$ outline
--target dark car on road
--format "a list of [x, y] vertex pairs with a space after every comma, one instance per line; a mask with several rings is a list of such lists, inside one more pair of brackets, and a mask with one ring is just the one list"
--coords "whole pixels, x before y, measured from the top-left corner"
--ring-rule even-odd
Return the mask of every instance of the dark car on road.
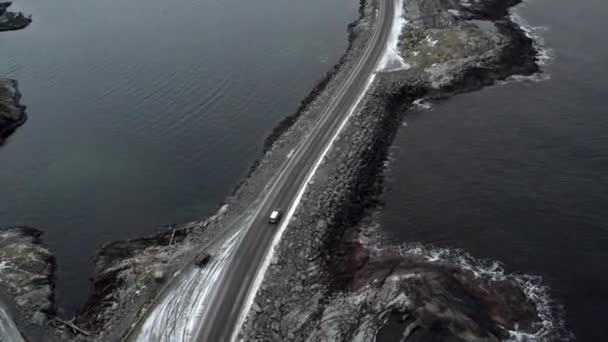
[[200, 268], [204, 267], [208, 264], [211, 259], [211, 255], [207, 254], [205, 254], [197, 260], [195, 261], [195, 265]]

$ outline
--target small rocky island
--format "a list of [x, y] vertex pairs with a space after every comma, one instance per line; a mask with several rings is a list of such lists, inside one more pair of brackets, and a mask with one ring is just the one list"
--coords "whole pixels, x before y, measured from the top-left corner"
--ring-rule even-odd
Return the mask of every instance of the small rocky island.
[[[18, 85], [16, 80], [6, 79], [0, 78], [0, 146], [4, 140], [26, 121], [25, 107], [19, 103], [21, 95], [18, 89]], [[32, 21], [30, 16], [26, 16], [19, 12], [11, 12], [7, 10], [13, 3], [9, 1], [7, 2], [0, 2], [0, 31], [11, 31], [23, 29], [29, 25]]]
[[19, 101], [21, 96], [18, 89], [17, 81], [8, 79], [0, 79], [0, 144], [21, 125], [26, 121], [27, 117], [25, 113], [25, 106], [21, 105]]
[[12, 12], [8, 11], [8, 7], [12, 6], [12, 2], [0, 2], [0, 31], [6, 31], [19, 30], [24, 28], [28, 26], [32, 21], [30, 16], [26, 16], [19, 12]]

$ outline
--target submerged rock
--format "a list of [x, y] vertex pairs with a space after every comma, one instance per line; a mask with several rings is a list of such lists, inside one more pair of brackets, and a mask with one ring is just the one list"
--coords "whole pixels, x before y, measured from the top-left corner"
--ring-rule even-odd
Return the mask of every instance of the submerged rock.
[[18, 89], [17, 82], [18, 81], [6, 79], [0, 79], [0, 144], [21, 125], [26, 121], [25, 106], [21, 105], [19, 102], [21, 96]]

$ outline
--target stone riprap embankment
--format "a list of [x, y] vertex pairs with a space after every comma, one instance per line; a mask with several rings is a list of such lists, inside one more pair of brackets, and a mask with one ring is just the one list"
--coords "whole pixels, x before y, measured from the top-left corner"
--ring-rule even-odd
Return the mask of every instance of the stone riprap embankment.
[[19, 30], [24, 28], [28, 26], [31, 22], [31, 17], [25, 15], [19, 12], [12, 12], [7, 10], [12, 4], [12, 2], [0, 2], [0, 31], [10, 31]]
[[21, 96], [18, 89], [17, 82], [16, 80], [0, 79], [0, 144], [2, 144], [7, 137], [26, 121], [25, 107], [19, 102]]
[[519, 1], [480, 1], [407, 0], [404, 5], [405, 24], [398, 45], [405, 67], [400, 70], [378, 74], [372, 90], [346, 128], [311, 183], [276, 251], [240, 336], [247, 341], [497, 341], [518, 337], [533, 341], [562, 339], [559, 313], [548, 306], [548, 299], [534, 289], [542, 288], [532, 278], [509, 276], [493, 264], [478, 265], [457, 253], [453, 259], [440, 257], [421, 248], [405, 249], [395, 248], [384, 250], [362, 243], [361, 222], [372, 220], [370, 216], [377, 210], [382, 189], [382, 171], [389, 147], [407, 109], [415, 99], [440, 98], [481, 88], [514, 75], [530, 75], [538, 72], [534, 43], [509, 17], [508, 9]]

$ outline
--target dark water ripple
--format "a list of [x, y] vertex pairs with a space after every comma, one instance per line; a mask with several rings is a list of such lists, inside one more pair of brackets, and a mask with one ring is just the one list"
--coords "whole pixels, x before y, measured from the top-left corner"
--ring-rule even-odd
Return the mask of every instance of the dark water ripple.
[[152, 232], [159, 226], [202, 217], [210, 213], [238, 182], [260, 151], [265, 137], [276, 123], [295, 109], [314, 84], [339, 58], [347, 45], [346, 26], [357, 17], [357, 1], [332, 0], [297, 2], [270, 0], [247, 2], [232, 0], [138, 0], [128, 1], [62, 0], [50, 2], [43, 0], [23, 0], [14, 4], [15, 9], [33, 15], [34, 21], [26, 30], [0, 35], [0, 76], [18, 79], [30, 119], [0, 151], [0, 225], [26, 224], [46, 230], [45, 239], [58, 256], [58, 300], [69, 311], [74, 311], [85, 298], [92, 269], [91, 258], [97, 245], [109, 240], [133, 237]]

